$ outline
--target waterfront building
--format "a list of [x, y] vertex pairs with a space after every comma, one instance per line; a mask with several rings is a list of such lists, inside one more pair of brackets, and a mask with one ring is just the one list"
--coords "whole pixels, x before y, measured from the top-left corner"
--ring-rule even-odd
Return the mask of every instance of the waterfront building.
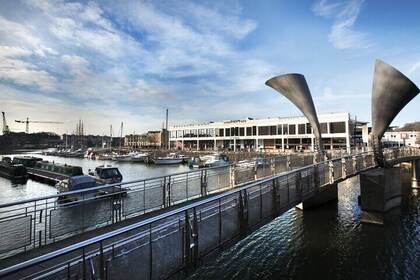
[[166, 138], [166, 129], [163, 129], [159, 131], [148, 131], [147, 133], [138, 135], [139, 134], [134, 134], [126, 135], [124, 139], [124, 145], [125, 147], [129, 147], [132, 149], [160, 149], [165, 148]]
[[[235, 151], [240, 150], [256, 150], [263, 151], [276, 150], [280, 151], [293, 150], [314, 150], [314, 137], [313, 130], [306, 117], [302, 116], [296, 117], [278, 117], [263, 119], [257, 119], [249, 118], [238, 120], [228, 120], [217, 122], [211, 122], [199, 124], [175, 125], [169, 127], [169, 140], [170, 148], [194, 150], [214, 150], [227, 149]], [[361, 146], [366, 145], [362, 140], [362, 132], [367, 123], [358, 121], [352, 120], [349, 113], [318, 114], [324, 146], [325, 149], [340, 148], [349, 148], [354, 145]]]
[[419, 147], [420, 147], [420, 131], [386, 131], [381, 141], [384, 147], [404, 146]]

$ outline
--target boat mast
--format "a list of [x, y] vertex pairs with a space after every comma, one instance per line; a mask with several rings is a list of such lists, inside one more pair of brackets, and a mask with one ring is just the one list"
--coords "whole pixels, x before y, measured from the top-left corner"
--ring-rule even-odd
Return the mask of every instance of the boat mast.
[[121, 131], [120, 140], [120, 153], [121, 151], [122, 146], [122, 142], [123, 128], [123, 123], [122, 121], [121, 126], [120, 133]]

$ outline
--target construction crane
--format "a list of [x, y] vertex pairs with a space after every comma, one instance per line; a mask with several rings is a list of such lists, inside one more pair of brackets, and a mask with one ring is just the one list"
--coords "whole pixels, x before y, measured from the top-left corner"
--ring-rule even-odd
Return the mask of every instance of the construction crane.
[[15, 121], [15, 122], [20, 123], [26, 123], [26, 133], [29, 133], [29, 123], [44, 123], [59, 124], [63, 124], [63, 122], [46, 121], [29, 121], [29, 118], [27, 118], [26, 121], [16, 120]]
[[3, 131], [2, 129], [3, 135], [6, 134], [10, 133], [9, 127], [8, 126], [6, 122], [5, 113], [6, 112], [2, 112], [3, 122]]

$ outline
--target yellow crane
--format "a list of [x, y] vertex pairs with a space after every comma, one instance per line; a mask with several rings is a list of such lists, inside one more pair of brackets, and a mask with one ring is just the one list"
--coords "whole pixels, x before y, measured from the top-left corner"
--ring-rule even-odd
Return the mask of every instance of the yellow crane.
[[29, 133], [29, 123], [44, 123], [59, 124], [63, 124], [63, 122], [47, 121], [29, 121], [29, 118], [26, 118], [28, 119], [22, 121], [20, 120], [15, 120], [15, 122], [20, 123], [26, 123], [26, 133]]

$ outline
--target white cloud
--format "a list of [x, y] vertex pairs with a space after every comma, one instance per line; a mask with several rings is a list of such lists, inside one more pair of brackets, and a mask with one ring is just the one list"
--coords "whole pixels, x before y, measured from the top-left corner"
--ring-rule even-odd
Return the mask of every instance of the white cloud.
[[340, 6], [341, 5], [340, 2], [331, 3], [330, 4], [328, 0], [320, 0], [313, 5], [312, 10], [317, 16], [328, 17], [332, 16], [337, 10]]
[[414, 73], [419, 69], [420, 69], [420, 61], [418, 61], [409, 69], [408, 74], [410, 74], [410, 75]]
[[327, 0], [320, 0], [313, 5], [312, 10], [317, 16], [328, 18], [333, 18], [334, 22], [331, 28], [331, 32], [328, 36], [329, 42], [335, 47], [339, 49], [366, 49], [372, 47], [373, 45], [368, 38], [368, 34], [366, 33], [354, 30], [353, 27], [361, 11], [363, 0], [353, 0], [345, 2], [335, 2], [331, 3]]
[[34, 53], [32, 51], [18, 47], [0, 46], [0, 79], [13, 82], [12, 83], [29, 86], [35, 86], [42, 90], [49, 91], [53, 91], [56, 89], [55, 85], [56, 79], [47, 72], [43, 70], [38, 70], [36, 65], [32, 64], [27, 60], [23, 59], [28, 58]]

